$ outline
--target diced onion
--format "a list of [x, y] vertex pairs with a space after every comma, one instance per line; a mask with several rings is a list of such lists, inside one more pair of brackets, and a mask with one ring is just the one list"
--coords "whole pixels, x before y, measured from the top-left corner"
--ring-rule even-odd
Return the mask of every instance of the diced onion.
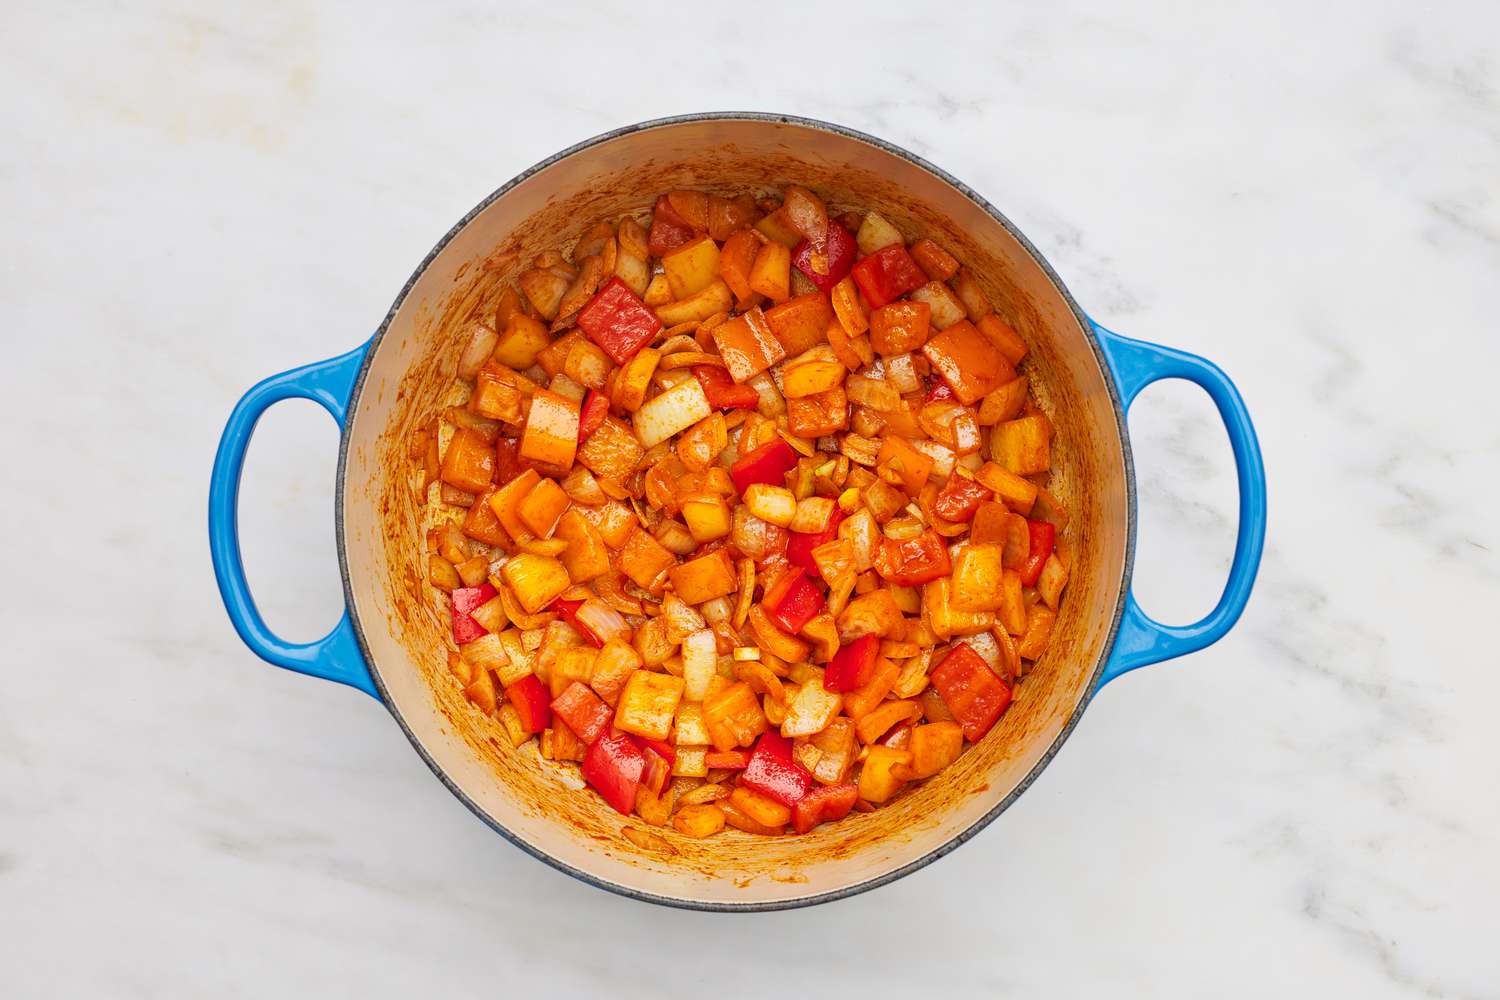
[[603, 643], [613, 638], [628, 638], [631, 630], [621, 613], [599, 598], [589, 598], [579, 607], [574, 616], [578, 624], [586, 628]]

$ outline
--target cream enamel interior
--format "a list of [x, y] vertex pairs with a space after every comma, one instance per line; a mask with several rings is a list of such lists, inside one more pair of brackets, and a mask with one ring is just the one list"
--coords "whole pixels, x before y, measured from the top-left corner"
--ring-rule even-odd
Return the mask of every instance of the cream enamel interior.
[[[579, 148], [526, 176], [476, 213], [430, 260], [401, 301], [371, 357], [347, 433], [342, 507], [346, 572], [371, 666], [392, 708], [434, 767], [480, 813], [536, 852], [609, 885], [667, 901], [722, 907], [783, 905], [848, 889], [902, 869], [961, 837], [1028, 778], [1079, 710], [1109, 642], [1125, 578], [1130, 519], [1124, 441], [1102, 366], [1065, 294], [1021, 242], [960, 188], [904, 157], [856, 137], [803, 123], [718, 117], [654, 125]], [[809, 185], [838, 207], [875, 208], [911, 235], [930, 234], [971, 266], [1034, 351], [1024, 366], [1056, 425], [1053, 484], [1074, 518], [1064, 537], [1073, 559], [1072, 576], [1052, 645], [997, 728], [954, 766], [883, 809], [820, 828], [811, 836], [765, 839], [732, 832], [700, 842], [661, 830], [678, 854], [644, 853], [619, 834], [626, 822], [596, 798], [560, 787], [579, 785], [574, 773], [539, 760], [533, 745], [511, 752], [497, 725], [468, 706], [446, 669], [446, 620], [423, 577], [422, 523], [405, 456], [411, 428], [447, 395], [466, 320], [492, 304], [499, 289], [541, 248], [568, 247], [589, 222], [631, 211], [644, 219], [655, 194], [676, 186], [730, 192], [767, 190], [792, 180]]]

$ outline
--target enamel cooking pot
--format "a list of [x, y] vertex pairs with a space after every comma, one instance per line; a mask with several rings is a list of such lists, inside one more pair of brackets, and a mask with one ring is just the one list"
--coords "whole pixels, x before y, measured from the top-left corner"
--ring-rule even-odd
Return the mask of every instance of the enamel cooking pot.
[[[275, 665], [353, 686], [380, 700], [435, 774], [483, 821], [529, 854], [597, 886], [651, 902], [706, 909], [755, 910], [807, 905], [887, 883], [948, 853], [996, 818], [1042, 772], [1103, 684], [1135, 668], [1201, 649], [1227, 633], [1247, 603], [1261, 555], [1266, 515], [1263, 469], [1250, 418], [1235, 387], [1217, 367], [1195, 355], [1115, 335], [1090, 320], [1032, 244], [979, 194], [919, 157], [881, 140], [826, 123], [774, 115], [733, 113], [663, 119], [620, 129], [560, 152], [507, 183], [456, 224], [418, 266], [372, 338], [348, 353], [273, 376], [251, 389], [234, 407], [212, 473], [209, 526], [215, 571], [231, 621], [252, 651]], [[659, 192], [679, 187], [758, 192], [793, 180], [815, 189], [836, 207], [875, 208], [908, 234], [929, 234], [972, 268], [996, 305], [1032, 346], [1026, 370], [1056, 426], [1052, 487], [1070, 513], [1076, 559], [1049, 650], [1016, 691], [1016, 701], [990, 735], [949, 769], [878, 811], [820, 827], [810, 835], [754, 839], [734, 831], [699, 842], [660, 829], [676, 853], [642, 850], [621, 834], [629, 821], [580, 788], [575, 770], [540, 760], [533, 743], [512, 751], [496, 723], [468, 705], [446, 668], [447, 617], [425, 579], [424, 522], [407, 450], [413, 427], [447, 399], [466, 327], [540, 250], [570, 245], [593, 220], [646, 210]], [[1194, 625], [1169, 627], [1147, 618], [1129, 593], [1137, 506], [1125, 411], [1143, 386], [1162, 378], [1186, 378], [1209, 393], [1228, 428], [1240, 489], [1238, 539], [1227, 585], [1215, 609]], [[267, 629], [248, 591], [237, 538], [236, 503], [243, 458], [257, 418], [273, 403], [293, 396], [317, 400], [341, 426], [334, 522], [347, 611], [327, 636], [309, 644], [287, 643]]]

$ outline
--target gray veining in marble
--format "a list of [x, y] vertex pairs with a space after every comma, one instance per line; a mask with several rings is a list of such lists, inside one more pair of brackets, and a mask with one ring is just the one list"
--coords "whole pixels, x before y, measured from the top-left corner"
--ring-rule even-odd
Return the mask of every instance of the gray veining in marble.
[[[637, 6], [316, 4], [5, 4], [0, 10], [0, 418], [9, 431], [0, 503], [11, 529], [0, 598], [0, 977], [6, 997], [678, 995], [827, 991], [858, 983], [860, 995], [1500, 998], [1496, 903], [1500, 896], [1500, 655], [1492, 632], [1500, 602], [1500, 402], [1500, 6], [1493, 3], [1063, 3], [968, 10], [889, 4], [702, 6], [673, 14]], [[737, 108], [805, 113], [879, 134], [935, 160], [997, 203], [1048, 255], [1085, 308], [1112, 329], [1206, 354], [1235, 376], [1257, 419], [1271, 485], [1271, 526], [1259, 590], [1238, 630], [1209, 652], [1128, 676], [1101, 695], [1057, 761], [1002, 819], [958, 853], [886, 889], [807, 912], [727, 917], [644, 909], [557, 875], [499, 840], [447, 795], [372, 700], [259, 664], [232, 634], [212, 584], [203, 527], [208, 465], [229, 406], [259, 376], [344, 350], [368, 334], [427, 247], [484, 194], [553, 150], [617, 125], [672, 113]], [[1143, 500], [1137, 592], [1153, 614], [1182, 621], [1212, 605], [1232, 551], [1234, 473], [1210, 403], [1186, 387], [1154, 387], [1131, 416]], [[313, 637], [338, 614], [330, 512], [335, 429], [312, 405], [284, 405], [266, 418], [248, 464], [242, 512], [250, 571], [270, 620], [294, 637]], [[768, 965], [742, 966], [748, 941]]]

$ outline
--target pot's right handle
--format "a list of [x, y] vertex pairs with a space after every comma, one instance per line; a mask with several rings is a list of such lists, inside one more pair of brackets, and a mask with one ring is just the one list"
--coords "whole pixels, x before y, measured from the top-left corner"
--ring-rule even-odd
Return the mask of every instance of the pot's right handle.
[[215, 459], [209, 490], [209, 535], [213, 565], [225, 607], [239, 636], [255, 654], [275, 665], [312, 676], [346, 684], [379, 698], [374, 682], [362, 656], [347, 609], [331, 632], [311, 643], [293, 643], [279, 637], [266, 625], [251, 595], [245, 573], [238, 536], [237, 505], [242, 468], [249, 442], [260, 416], [274, 403], [291, 398], [305, 398], [319, 403], [343, 429], [353, 387], [369, 347], [368, 342], [343, 355], [270, 376], [250, 389], [236, 404], [225, 427]]
[[1266, 488], [1263, 462], [1252, 421], [1237, 388], [1219, 367], [1197, 355], [1117, 335], [1096, 323], [1092, 326], [1105, 354], [1126, 410], [1145, 386], [1162, 379], [1179, 378], [1193, 382], [1207, 392], [1215, 404], [1226, 427], [1235, 462], [1239, 488], [1239, 532], [1227, 583], [1217, 605], [1202, 620], [1186, 626], [1170, 626], [1157, 622], [1143, 612], [1132, 593], [1128, 593], [1117, 638], [1100, 681], [1101, 686], [1131, 670], [1196, 651], [1216, 642], [1237, 622], [1249, 599], [1262, 555], [1266, 524]]

